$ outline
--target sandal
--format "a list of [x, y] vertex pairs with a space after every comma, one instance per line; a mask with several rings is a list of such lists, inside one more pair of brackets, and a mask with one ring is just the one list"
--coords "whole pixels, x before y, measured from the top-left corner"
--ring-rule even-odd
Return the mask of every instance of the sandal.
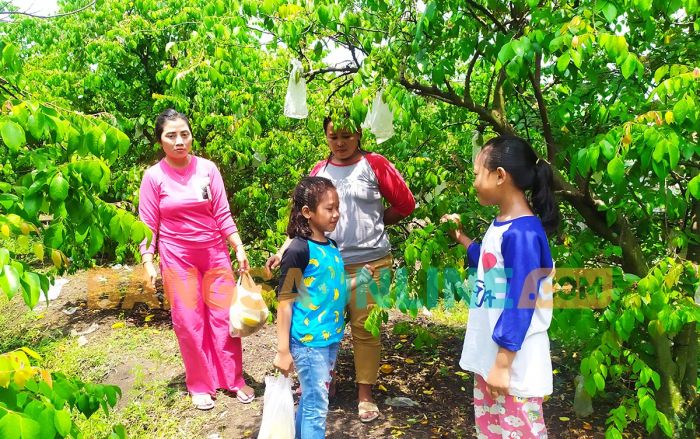
[[[253, 389], [248, 386], [245, 386], [245, 387], [236, 391], [236, 397], [238, 401], [244, 404], [250, 404], [255, 398], [255, 394]], [[251, 391], [251, 393], [247, 393], [242, 389], [246, 389], [246, 388]]]
[[210, 394], [191, 394], [191, 398], [194, 408], [201, 410], [211, 410], [214, 406], [214, 402]]
[[361, 422], [366, 423], [372, 422], [380, 416], [380, 412], [375, 402], [363, 401], [358, 403], [358, 412]]

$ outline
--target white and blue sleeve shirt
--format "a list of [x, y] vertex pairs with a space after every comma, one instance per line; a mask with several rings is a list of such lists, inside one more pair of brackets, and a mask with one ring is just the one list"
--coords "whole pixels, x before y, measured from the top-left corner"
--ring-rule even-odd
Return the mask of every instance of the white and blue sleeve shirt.
[[510, 394], [519, 397], [542, 397], [552, 393], [552, 369], [547, 331], [550, 325], [552, 316], [552, 281], [554, 266], [546, 235], [538, 216], [525, 216], [508, 221], [494, 221], [487, 231], [481, 244], [473, 243], [468, 248], [467, 257], [470, 268], [477, 271], [471, 278], [472, 289], [467, 327], [460, 364], [463, 369], [471, 371], [486, 379], [494, 363], [499, 346], [516, 353], [511, 369]]

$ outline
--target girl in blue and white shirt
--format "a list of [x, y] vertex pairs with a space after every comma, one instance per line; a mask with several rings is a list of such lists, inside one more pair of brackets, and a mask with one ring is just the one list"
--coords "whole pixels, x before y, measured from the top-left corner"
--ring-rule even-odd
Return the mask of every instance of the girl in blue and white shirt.
[[457, 228], [451, 232], [453, 238], [466, 248], [469, 267], [476, 270], [460, 367], [475, 373], [474, 400], [478, 438], [547, 438], [542, 409], [543, 396], [552, 393], [552, 372], [547, 331], [552, 318], [551, 285], [554, 268], [547, 237], [558, 225], [559, 213], [553, 193], [552, 169], [544, 160], [538, 159], [532, 147], [523, 139], [513, 136], [501, 136], [488, 140], [474, 162], [474, 184], [480, 205], [498, 205], [500, 212], [487, 231], [481, 243], [475, 242], [463, 234], [458, 214], [444, 215], [443, 221], [457, 221]]

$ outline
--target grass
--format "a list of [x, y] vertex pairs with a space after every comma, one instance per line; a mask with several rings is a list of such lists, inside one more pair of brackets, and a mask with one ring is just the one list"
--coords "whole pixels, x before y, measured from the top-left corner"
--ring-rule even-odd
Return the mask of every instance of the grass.
[[120, 326], [105, 328], [106, 323], [102, 322], [99, 330], [86, 336], [89, 343], [79, 346], [77, 337], [70, 336], [68, 328], [58, 329], [47, 329], [40, 312], [29, 311], [18, 296], [9, 301], [4, 295], [0, 295], [0, 353], [24, 346], [29, 346], [42, 356], [41, 367], [89, 382], [110, 383], [110, 375], [120, 368], [132, 377], [133, 382], [127, 390], [122, 383], [124, 394], [116, 410], [107, 415], [101, 410], [88, 419], [78, 414], [77, 421], [84, 437], [93, 438], [108, 437], [114, 424], [125, 425], [129, 438], [196, 438], [201, 436], [206, 427], [215, 416], [214, 412], [191, 414], [190, 402], [181, 379], [162, 372], [181, 369], [181, 362], [175, 336], [172, 330], [153, 327]]
[[431, 310], [432, 315], [430, 320], [437, 324], [454, 327], [466, 328], [469, 307], [468, 304], [462, 301], [458, 302], [452, 302], [448, 303], [442, 300], [441, 300], [435, 308]]

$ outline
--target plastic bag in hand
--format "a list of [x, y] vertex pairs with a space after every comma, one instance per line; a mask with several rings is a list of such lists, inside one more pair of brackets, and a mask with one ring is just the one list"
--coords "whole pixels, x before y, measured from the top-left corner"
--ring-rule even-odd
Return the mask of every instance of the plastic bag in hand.
[[291, 61], [292, 67], [289, 79], [287, 92], [285, 98], [284, 111], [284, 115], [291, 118], [302, 119], [306, 118], [308, 115], [308, 111], [306, 99], [306, 79], [302, 76], [303, 70], [302, 63], [298, 60], [294, 59]]
[[269, 313], [268, 309], [261, 294], [261, 287], [255, 284], [249, 273], [242, 273], [239, 277], [235, 296], [230, 308], [229, 317], [229, 332], [232, 337], [244, 337], [252, 334], [256, 332], [266, 323]]
[[261, 427], [258, 435], [258, 439], [294, 439], [295, 435], [294, 410], [294, 405], [291, 387], [292, 383], [291, 379], [281, 374], [277, 376], [266, 376], [265, 381], [266, 386], [264, 396], [264, 403], [262, 421]]

